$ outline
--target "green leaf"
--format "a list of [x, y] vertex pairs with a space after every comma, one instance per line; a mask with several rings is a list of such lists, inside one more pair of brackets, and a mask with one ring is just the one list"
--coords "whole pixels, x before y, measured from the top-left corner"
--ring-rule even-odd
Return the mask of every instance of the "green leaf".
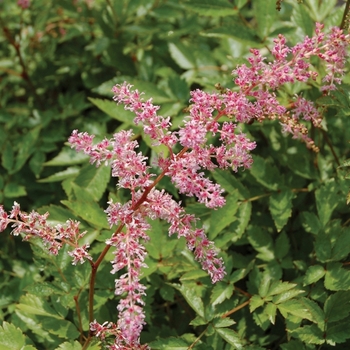
[[88, 222], [94, 226], [98, 228], [104, 228], [108, 229], [109, 225], [107, 221], [106, 215], [104, 211], [96, 202], [92, 196], [87, 189], [83, 189], [76, 185], [73, 185], [73, 190], [77, 199], [73, 201], [63, 200], [60, 202], [65, 205], [72, 210], [75, 215], [80, 217]]
[[335, 323], [328, 325], [326, 335], [326, 342], [331, 345], [334, 346], [339, 343], [343, 343], [348, 339], [350, 338], [350, 334], [348, 330], [349, 322], [349, 318], [346, 319], [340, 322]]
[[62, 319], [58, 320], [54, 318], [44, 318], [42, 321], [43, 328], [53, 334], [65, 339], [75, 339], [79, 337], [79, 333], [77, 329], [74, 325], [74, 324], [69, 321]]
[[88, 98], [90, 102], [91, 102], [101, 110], [114, 119], [127, 124], [128, 125], [133, 125], [134, 123], [135, 114], [133, 112], [124, 109], [124, 105], [120, 104], [120, 105], [115, 102], [110, 100], [93, 98]]
[[293, 335], [292, 336], [308, 344], [323, 344], [325, 341], [323, 337], [323, 332], [315, 325], [307, 325], [309, 326], [304, 326], [291, 331], [289, 332]]
[[226, 341], [230, 344], [234, 346], [234, 349], [240, 350], [241, 349], [243, 350], [244, 348], [244, 343], [240, 338], [238, 334], [234, 331], [230, 329], [226, 328], [216, 328], [215, 331]]
[[276, 258], [279, 259], [283, 259], [288, 253], [290, 249], [290, 246], [288, 237], [284, 231], [280, 233], [275, 242], [275, 247], [274, 249]]
[[213, 326], [216, 328], [223, 328], [228, 327], [236, 323], [235, 321], [229, 318], [217, 318], [213, 320]]
[[80, 172], [79, 176], [76, 177], [74, 181], [79, 187], [84, 188], [92, 195], [93, 199], [97, 202], [99, 201], [106, 190], [109, 181], [111, 176], [111, 171], [110, 167], [106, 166], [101, 166], [97, 168], [89, 164], [82, 168]]
[[331, 217], [333, 212], [340, 200], [340, 196], [337, 193], [339, 189], [337, 183], [334, 181], [330, 181], [315, 191], [317, 211], [318, 211], [318, 215], [323, 226], [325, 226]]
[[57, 350], [80, 350], [82, 349], [82, 345], [77, 341], [74, 341], [74, 343], [65, 342], [58, 347]]
[[264, 309], [264, 313], [268, 316], [268, 318], [272, 324], [275, 324], [276, 313], [277, 311], [277, 306], [273, 303], [268, 302]]
[[13, 168], [14, 162], [14, 156], [13, 147], [10, 142], [7, 142], [1, 154], [1, 163], [4, 168], [9, 171]]
[[209, 239], [214, 240], [215, 238], [223, 229], [236, 220], [235, 215], [239, 206], [238, 198], [239, 196], [238, 191], [236, 191], [226, 197], [226, 202], [225, 206], [214, 211], [212, 211], [211, 215], [209, 233]]
[[250, 312], [252, 313], [258, 308], [265, 304], [265, 300], [261, 297], [258, 295], [253, 295], [250, 300], [249, 307], [250, 308]]
[[204, 307], [203, 302], [200, 295], [198, 294], [196, 289], [194, 288], [192, 283], [182, 283], [181, 285], [179, 284], [172, 284], [177, 290], [181, 292], [181, 293], [188, 303], [198, 315], [204, 319], [205, 319]]
[[276, 8], [276, 0], [266, 0], [264, 1], [255, 1], [251, 4], [253, 4], [253, 9], [256, 21], [257, 21], [257, 29], [256, 33], [258, 34], [260, 38], [264, 40], [269, 34], [271, 30], [271, 28], [275, 21], [276, 13], [277, 15]]
[[5, 350], [35, 350], [34, 346], [28, 345], [27, 344], [25, 347], [26, 337], [19, 328], [17, 328], [13, 325], [9, 323], [5, 322], [3, 322], [1, 327], [0, 325], [0, 348]]
[[331, 256], [333, 261], [339, 261], [347, 257], [350, 252], [350, 229], [349, 227], [340, 228], [341, 231], [340, 234], [336, 227], [334, 230], [337, 230], [333, 236], [336, 236], [336, 239], [334, 245], [332, 249], [332, 256]]
[[312, 320], [312, 315], [306, 306], [299, 300], [294, 299], [292, 300], [288, 300], [278, 305], [277, 306], [284, 318], [287, 318], [289, 314], [290, 315], [291, 315], [304, 319]]
[[241, 19], [235, 16], [233, 20], [235, 23], [239, 23], [241, 25], [234, 26], [224, 25], [216, 28], [212, 28], [205, 30], [200, 33], [201, 35], [206, 37], [221, 38], [233, 38], [245, 44], [250, 43], [255, 46], [259, 45], [256, 41], [256, 36], [254, 31], [242, 23]]
[[292, 21], [296, 26], [296, 28], [297, 28], [303, 32], [303, 36], [308, 35], [306, 36], [312, 37], [314, 29], [314, 22], [311, 18], [309, 14], [309, 12], [305, 6], [295, 3], [294, 6], [293, 12], [291, 17]]
[[319, 261], [322, 262], [326, 262], [330, 260], [331, 260], [331, 254], [332, 246], [331, 242], [330, 235], [326, 234], [323, 230], [321, 231], [320, 231], [316, 237], [315, 244], [314, 244], [316, 255]]
[[318, 217], [314, 214], [314, 213], [305, 211], [301, 213], [301, 219], [302, 225], [306, 232], [310, 232], [314, 234], [318, 234], [318, 232], [322, 229], [322, 225]]
[[174, 60], [181, 68], [186, 69], [194, 69], [196, 65], [195, 59], [190, 48], [186, 47], [185, 45], [180, 42], [175, 42], [177, 43], [169, 43], [169, 51], [171, 56]]
[[314, 283], [315, 283], [319, 280], [324, 276], [325, 276], [326, 272], [323, 266], [319, 265], [312, 265], [314, 266], [310, 266], [307, 270], [304, 277], [304, 285], [308, 285]]
[[295, 196], [291, 190], [282, 190], [281, 192], [273, 193], [269, 198], [269, 209], [276, 226], [278, 233], [285, 226], [292, 213], [292, 200]]
[[248, 240], [253, 247], [258, 253], [256, 257], [264, 261], [271, 261], [275, 259], [273, 246], [273, 242], [270, 234], [265, 230], [260, 227], [254, 226], [248, 227]]
[[342, 268], [342, 264], [337, 262], [332, 262], [327, 264], [326, 269], [326, 273], [324, 283], [325, 287], [330, 290], [335, 291], [345, 290], [350, 290], [350, 271], [346, 270], [347, 269]]
[[69, 147], [64, 147], [56, 157], [49, 161], [43, 164], [46, 166], [67, 166], [79, 164], [86, 162], [89, 158], [90, 157], [86, 155], [83, 153], [75, 151], [77, 150], [72, 149]]
[[325, 302], [324, 307], [325, 317], [329, 323], [338, 321], [343, 319], [347, 317], [350, 313], [350, 291], [339, 291], [329, 296]]
[[77, 167], [73, 167], [70, 167], [65, 170], [58, 172], [48, 177], [43, 179], [37, 180], [37, 182], [42, 183], [60, 182], [68, 178], [74, 177], [78, 175], [80, 169]]
[[275, 166], [271, 164], [265, 159], [259, 156], [253, 156], [254, 161], [252, 166], [250, 172], [259, 183], [270, 190], [277, 191], [281, 183], [281, 176]]
[[145, 245], [148, 253], [151, 257], [157, 260], [167, 258], [171, 256], [178, 242], [177, 239], [168, 236], [166, 228], [160, 220], [149, 220], [149, 224], [151, 225], [151, 229], [146, 232], [150, 238], [150, 239]]
[[17, 306], [18, 309], [24, 312], [29, 314], [45, 316], [52, 317], [58, 320], [62, 318], [51, 308], [51, 306], [44, 300], [43, 299], [31, 294], [27, 294], [23, 296], [22, 296], [20, 300], [20, 302]]
[[41, 126], [39, 126], [32, 129], [22, 138], [21, 137], [21, 141], [18, 145], [19, 150], [16, 157], [15, 161], [15, 165], [13, 169], [12, 168], [11, 173], [14, 173], [21, 169], [25, 163], [34, 151], [35, 149], [35, 143], [36, 143], [39, 136], [41, 130]]
[[225, 299], [230, 299], [233, 293], [234, 289], [234, 285], [232, 284], [228, 284], [224, 282], [219, 282], [213, 287], [212, 292], [210, 298], [211, 305], [216, 305], [222, 303]]
[[234, 8], [233, 4], [228, 1], [224, 0], [215, 0], [215, 2], [208, 0], [186, 0], [185, 5], [187, 9], [194, 12], [204, 16], [217, 17], [228, 16], [233, 15], [237, 13], [237, 9]]
[[249, 198], [250, 194], [248, 189], [239, 181], [235, 175], [227, 171], [220, 169], [215, 169], [215, 170], [212, 174], [215, 180], [226, 192], [230, 194], [235, 192], [238, 191], [239, 195], [239, 199], [244, 200]]
[[16, 184], [17, 183], [9, 183], [5, 185], [4, 190], [4, 196], [8, 198], [15, 198], [28, 195], [27, 194], [26, 189], [24, 186]]
[[240, 203], [237, 211], [236, 216], [238, 219], [234, 224], [234, 232], [235, 236], [234, 236], [233, 240], [237, 240], [241, 238], [245, 232], [248, 225], [250, 221], [252, 212], [252, 203], [248, 201], [246, 202], [242, 202]]
[[270, 286], [270, 287], [267, 293], [267, 296], [270, 296], [280, 294], [290, 290], [297, 286], [297, 284], [293, 283], [278, 281], [274, 281]]
[[155, 350], [187, 350], [190, 345], [190, 343], [180, 338], [170, 337], [171, 338], [167, 338], [159, 340], [154, 341], [150, 343], [149, 344], [150, 347]]

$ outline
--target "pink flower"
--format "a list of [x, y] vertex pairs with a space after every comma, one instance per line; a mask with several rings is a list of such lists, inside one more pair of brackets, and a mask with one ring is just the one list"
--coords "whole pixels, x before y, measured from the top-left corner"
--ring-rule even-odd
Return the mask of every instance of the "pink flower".
[[18, 0], [17, 3], [17, 5], [21, 7], [23, 9], [25, 9], [29, 7], [30, 5], [30, 0]]

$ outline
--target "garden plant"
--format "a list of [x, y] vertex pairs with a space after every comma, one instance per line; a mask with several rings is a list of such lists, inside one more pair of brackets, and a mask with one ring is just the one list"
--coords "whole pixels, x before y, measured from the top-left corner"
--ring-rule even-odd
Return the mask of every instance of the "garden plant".
[[350, 243], [349, 188], [350, 96], [349, 53], [350, 1], [295, 0], [181, 0], [57, 0], [4, 0], [0, 2], [0, 108], [0, 231], [1, 301], [0, 350], [58, 349], [63, 350], [126, 349], [249, 349], [348, 349], [350, 345]]

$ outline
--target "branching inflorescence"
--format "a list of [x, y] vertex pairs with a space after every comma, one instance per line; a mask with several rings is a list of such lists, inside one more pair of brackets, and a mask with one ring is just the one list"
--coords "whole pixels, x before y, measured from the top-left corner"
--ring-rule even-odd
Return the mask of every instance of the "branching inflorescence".
[[[188, 116], [179, 131], [172, 131], [170, 118], [157, 115], [160, 106], [154, 106], [151, 99], [144, 101], [140, 92], [127, 83], [113, 86], [114, 100], [136, 115], [134, 122], [143, 126], [144, 133], [150, 137], [155, 145], [163, 145], [169, 150], [169, 157], [158, 156], [157, 165], [161, 175], [152, 174], [146, 157], [136, 151], [138, 144], [131, 131], [121, 131], [94, 145], [94, 136], [74, 130], [69, 140], [72, 147], [89, 155], [91, 163], [110, 166], [119, 188], [130, 190], [131, 199], [125, 203], [110, 202], [106, 212], [110, 226], [115, 228], [114, 233], [106, 242], [107, 247], [115, 248], [111, 274], [124, 269], [124, 273], [116, 279], [115, 294], [123, 297], [118, 307], [119, 317], [118, 324], [91, 322], [91, 332], [103, 339], [109, 334], [115, 335], [115, 342], [109, 349], [147, 349], [138, 341], [144, 324], [143, 299], [145, 287], [140, 281], [142, 268], [145, 264], [146, 251], [143, 243], [148, 240], [147, 232], [150, 227], [148, 220], [161, 219], [169, 223], [169, 233], [185, 238], [188, 248], [193, 251], [196, 259], [208, 273], [214, 283], [225, 277], [223, 262], [213, 244], [206, 236], [204, 229], [197, 227], [197, 219], [192, 215], [187, 214], [182, 206], [163, 190], [156, 189], [156, 184], [167, 175], [182, 194], [195, 197], [210, 209], [222, 207], [226, 202], [221, 187], [206, 176], [204, 170], [212, 171], [216, 168], [227, 169], [249, 168], [252, 164], [250, 152], [257, 146], [241, 131], [238, 123], [279, 119], [283, 130], [304, 141], [309, 149], [318, 150], [308, 135], [307, 128], [300, 120], [310, 121], [316, 127], [320, 127], [323, 117], [313, 103], [297, 95], [289, 109], [279, 103], [275, 92], [285, 83], [304, 82], [317, 79], [317, 73], [311, 70], [310, 57], [315, 56], [325, 62], [325, 75], [321, 89], [325, 93], [336, 88], [341, 81], [349, 38], [339, 28], [333, 28], [327, 37], [322, 31], [323, 26], [317, 23], [315, 36], [291, 48], [287, 47], [285, 37], [279, 35], [272, 50], [274, 61], [267, 64], [258, 50], [251, 49], [250, 66], [244, 65], [238, 66], [233, 72], [236, 90], [221, 89], [214, 94], [198, 90], [192, 91]], [[51, 253], [56, 254], [64, 242], [75, 248], [71, 253], [74, 264], [88, 259], [91, 265], [96, 267], [87, 251], [88, 245], [79, 246], [78, 241], [81, 236], [76, 222], [68, 221], [65, 227], [61, 226], [51, 227], [46, 223], [47, 214], [41, 215], [35, 212], [28, 214], [21, 211], [16, 202], [9, 216], [0, 205], [0, 231], [4, 230], [11, 222], [14, 234], [25, 233], [25, 239], [35, 236], [42, 238]], [[219, 141], [214, 145], [207, 141], [214, 138]], [[230, 121], [220, 122], [222, 116], [228, 117]], [[173, 151], [179, 144], [182, 149], [178, 152]]]

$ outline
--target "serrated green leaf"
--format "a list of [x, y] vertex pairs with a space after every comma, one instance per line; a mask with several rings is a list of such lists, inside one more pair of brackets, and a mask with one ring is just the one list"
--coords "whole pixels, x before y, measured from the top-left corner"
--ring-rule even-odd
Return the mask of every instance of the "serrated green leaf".
[[223, 229], [236, 220], [235, 215], [239, 206], [238, 198], [239, 196], [238, 191], [236, 191], [226, 197], [226, 203], [223, 207], [211, 212], [210, 226], [208, 235], [210, 240], [214, 240], [215, 238]]
[[244, 233], [250, 221], [252, 212], [252, 203], [247, 201], [248, 202], [241, 202], [239, 205], [236, 215], [237, 219], [236, 224], [234, 228], [234, 231], [235, 235], [234, 240], [240, 239]]
[[190, 344], [190, 343], [180, 338], [170, 337], [171, 338], [167, 338], [159, 340], [154, 341], [150, 343], [149, 342], [149, 346], [153, 349], [158, 350], [187, 350]]
[[323, 337], [323, 333], [317, 326], [313, 324], [314, 325], [309, 325], [301, 327], [291, 331], [289, 332], [293, 335], [292, 336], [308, 344], [323, 344], [325, 341]]
[[179, 66], [184, 69], [194, 69], [196, 65], [196, 62], [191, 50], [183, 44], [181, 42], [178, 42], [174, 43], [168, 43], [170, 55]]
[[211, 293], [210, 300], [212, 305], [216, 305], [221, 303], [225, 300], [230, 298], [232, 296], [234, 289], [234, 285], [232, 284], [228, 284], [224, 282], [218, 282], [213, 288]]
[[234, 346], [234, 348], [238, 350], [242, 349], [243, 350], [244, 348], [244, 343], [240, 338], [238, 334], [234, 331], [230, 329], [226, 328], [216, 328], [215, 331], [226, 341], [230, 344]]
[[330, 235], [326, 234], [322, 229], [317, 235], [315, 240], [315, 244], [314, 244], [316, 255], [319, 261], [322, 262], [326, 262], [330, 260], [331, 260], [331, 254], [332, 248], [331, 239]]
[[194, 289], [192, 284], [188, 283], [184, 283], [180, 285], [178, 284], [172, 284], [172, 286], [181, 292], [181, 293], [188, 303], [193, 309], [200, 317], [205, 318], [204, 309], [204, 305], [200, 295], [197, 294], [195, 289]]
[[290, 246], [288, 237], [284, 231], [282, 231], [277, 238], [275, 242], [275, 247], [274, 249], [276, 258], [279, 259], [283, 259], [288, 253], [290, 249]]
[[66, 342], [65, 341], [62, 345], [61, 343], [57, 349], [58, 350], [80, 350], [82, 349], [82, 345], [77, 341], [74, 341], [74, 343]]
[[296, 27], [303, 31], [303, 34], [309, 36], [310, 38], [313, 34], [314, 27], [314, 23], [310, 16], [308, 11], [306, 7], [295, 3], [291, 18]]
[[255, 311], [255, 310], [265, 304], [265, 300], [258, 295], [253, 295], [250, 300], [249, 306], [250, 310], [251, 313]]
[[180, 279], [182, 281], [197, 281], [199, 278], [208, 277], [208, 273], [205, 271], [201, 269], [196, 269], [191, 271], [190, 271], [183, 274]]
[[257, 29], [256, 33], [261, 39], [265, 39], [266, 35], [267, 37], [270, 32], [272, 26], [275, 21], [276, 13], [277, 15], [276, 8], [276, 1], [272, 0], [267, 0], [263, 1], [257, 1], [253, 2], [253, 9], [256, 21], [257, 21]]
[[252, 260], [243, 268], [236, 270], [231, 274], [229, 279], [231, 283], [235, 283], [241, 280], [251, 271], [255, 264], [255, 260]]
[[254, 31], [249, 28], [243, 24], [239, 18], [236, 17], [232, 20], [236, 23], [240, 23], [242, 25], [230, 26], [224, 25], [217, 28], [213, 28], [206, 30], [202, 31], [200, 34], [203, 36], [217, 38], [233, 38], [246, 44], [249, 43], [253, 44], [255, 48], [258, 44], [256, 41], [256, 37]]
[[43, 328], [53, 334], [65, 339], [75, 339], [79, 337], [79, 333], [77, 329], [74, 325], [74, 324], [69, 321], [62, 319], [58, 320], [53, 318], [44, 318], [42, 321]]
[[250, 194], [249, 190], [237, 179], [235, 175], [227, 171], [220, 169], [215, 169], [215, 170], [212, 174], [216, 182], [219, 183], [222, 188], [228, 193], [233, 193], [237, 191], [238, 191], [239, 195], [239, 199], [244, 200], [249, 198]]
[[327, 264], [326, 269], [326, 273], [324, 283], [325, 287], [330, 290], [335, 291], [345, 290], [350, 290], [350, 271], [346, 270], [347, 269], [342, 268], [342, 264], [337, 262], [332, 262]]
[[306, 308], [300, 300], [292, 299], [294, 300], [287, 300], [287, 301], [277, 305], [278, 308], [284, 318], [287, 318], [289, 314], [304, 319], [312, 320], [312, 316], [310, 312], [307, 307]]
[[65, 205], [77, 216], [88, 222], [94, 226], [98, 228], [103, 228], [108, 229], [109, 225], [107, 221], [106, 216], [102, 208], [100, 208], [96, 202], [71, 201], [63, 200], [60, 202]]
[[268, 302], [264, 309], [264, 313], [268, 316], [268, 318], [272, 324], [275, 324], [276, 313], [277, 311], [277, 306], [275, 304]]
[[267, 293], [267, 296], [270, 296], [280, 294], [290, 290], [297, 286], [297, 284], [293, 283], [278, 281], [274, 281], [270, 286], [270, 287]]
[[15, 198], [23, 196], [26, 196], [27, 194], [26, 188], [24, 186], [14, 183], [10, 182], [12, 183], [7, 183], [4, 188], [4, 196], [8, 198]]
[[64, 147], [56, 157], [45, 163], [43, 164], [46, 166], [64, 166], [75, 165], [80, 164], [86, 162], [89, 158], [89, 156], [88, 156], [83, 153], [75, 151], [75, 150], [68, 147]]
[[307, 270], [304, 277], [304, 285], [308, 285], [314, 283], [315, 283], [323, 277], [326, 273], [325, 268], [320, 265], [312, 265], [314, 266], [310, 266]]
[[233, 4], [228, 1], [224, 0], [217, 0], [214, 2], [210, 0], [187, 0], [185, 3], [186, 8], [189, 10], [204, 16], [217, 17], [234, 15], [237, 13], [237, 9], [234, 8]]
[[333, 247], [332, 248], [332, 252], [331, 257], [333, 261], [339, 261], [347, 257], [350, 252], [350, 231], [349, 227], [344, 227], [346, 228], [342, 228], [340, 234], [337, 232], [334, 233], [338, 233]]
[[314, 213], [310, 212], [305, 212], [305, 211], [301, 213], [301, 219], [302, 225], [306, 232], [310, 232], [314, 234], [318, 234], [318, 232], [322, 229], [322, 225], [319, 219]]
[[318, 215], [323, 226], [325, 226], [329, 220], [333, 212], [340, 200], [340, 197], [337, 193], [339, 189], [335, 181], [330, 181], [325, 184], [315, 191], [317, 211], [318, 211]]
[[39, 136], [41, 129], [41, 125], [30, 130], [30, 132], [25, 135], [21, 140], [20, 144], [18, 146], [19, 150], [15, 158], [15, 165], [13, 169], [12, 168], [11, 173], [14, 173], [21, 169], [28, 159], [31, 156], [35, 149], [35, 143], [36, 143]]
[[150, 239], [145, 245], [147, 249], [148, 254], [153, 258], [157, 260], [167, 258], [172, 255], [178, 240], [169, 238], [166, 229], [160, 220], [150, 220], [149, 223], [151, 225], [151, 229], [147, 233]]
[[330, 345], [334, 346], [338, 344], [343, 343], [348, 339], [350, 338], [350, 334], [348, 330], [349, 324], [349, 320], [348, 318], [343, 321], [335, 323], [328, 325], [326, 333], [326, 343], [330, 344]]
[[250, 172], [259, 183], [268, 189], [276, 191], [281, 184], [281, 176], [278, 171], [276, 167], [268, 162], [260, 156], [253, 156], [254, 161], [252, 166]]
[[5, 350], [22, 350], [25, 343], [25, 337], [21, 330], [13, 325], [9, 323], [5, 322], [3, 322], [1, 327], [0, 325], [0, 348]]
[[272, 239], [269, 233], [256, 226], [253, 226], [248, 228], [248, 239], [250, 243], [257, 252], [258, 252], [257, 257], [262, 260], [267, 261], [271, 261], [275, 259]]
[[228, 327], [236, 323], [235, 321], [229, 318], [217, 318], [213, 320], [213, 326], [216, 328], [221, 328]]
[[86, 188], [87, 190], [97, 202], [100, 200], [106, 189], [111, 175], [111, 171], [110, 167], [102, 166], [97, 168], [90, 165], [82, 168], [79, 175], [75, 178], [74, 182], [82, 188]]
[[284, 190], [282, 191], [273, 193], [269, 198], [269, 209], [275, 224], [278, 232], [285, 226], [292, 213], [292, 200], [295, 196], [291, 190]]
[[37, 315], [46, 316], [54, 318], [58, 320], [62, 318], [51, 308], [51, 306], [46, 301], [34, 295], [30, 294], [25, 294], [27, 295], [22, 296], [20, 300], [20, 302], [17, 306], [17, 308], [23, 312], [30, 314]]
[[2, 150], [1, 155], [1, 163], [4, 168], [10, 172], [13, 167], [14, 163], [14, 157], [13, 146], [9, 143], [11, 142], [7, 142], [5, 146]]
[[272, 299], [275, 304], [278, 304], [286, 302], [286, 301], [294, 298], [305, 292], [304, 290], [297, 289], [293, 289], [285, 292], [283, 292], [273, 297], [273, 299]]
[[93, 98], [88, 98], [90, 102], [91, 102], [101, 110], [114, 119], [115, 119], [128, 125], [133, 125], [134, 123], [133, 121], [135, 117], [135, 114], [128, 110], [125, 110], [123, 105], [119, 105], [115, 102], [110, 100]]
[[328, 322], [335, 322], [343, 319], [347, 317], [350, 313], [350, 291], [339, 291], [329, 296], [325, 302], [324, 307], [325, 316]]
[[70, 167], [65, 170], [58, 172], [46, 178], [37, 180], [37, 182], [42, 183], [60, 182], [68, 178], [74, 177], [78, 175], [79, 173], [79, 168], [77, 167]]
[[325, 319], [325, 315], [323, 311], [318, 304], [314, 301], [308, 298], [304, 297], [303, 297], [298, 300], [309, 312], [311, 316], [309, 320], [313, 322], [322, 330], [324, 330]]

